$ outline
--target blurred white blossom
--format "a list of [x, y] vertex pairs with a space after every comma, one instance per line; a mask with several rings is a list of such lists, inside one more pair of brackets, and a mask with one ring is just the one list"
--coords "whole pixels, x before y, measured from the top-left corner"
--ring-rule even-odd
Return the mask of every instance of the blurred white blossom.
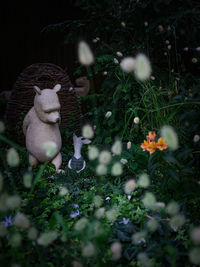
[[130, 194], [136, 187], [136, 183], [134, 179], [131, 179], [127, 181], [124, 186], [124, 190], [126, 194]]
[[97, 176], [98, 175], [106, 175], [107, 171], [107, 168], [105, 164], [99, 164], [96, 169]]
[[109, 151], [103, 150], [99, 155], [99, 162], [106, 165], [110, 163], [108, 162], [110, 162], [112, 157], [110, 152]]
[[127, 73], [130, 73], [134, 71], [136, 67], [136, 60], [132, 57], [126, 57], [121, 61], [120, 66], [122, 70], [123, 71]]
[[89, 46], [85, 41], [81, 41], [80, 43], [79, 41], [78, 48], [78, 58], [80, 63], [85, 66], [90, 66], [94, 61], [94, 57], [92, 52]]
[[140, 119], [138, 118], [140, 117], [135, 117], [134, 119], [134, 123], [137, 124], [139, 124]]
[[111, 151], [116, 155], [120, 155], [122, 151], [122, 144], [120, 140], [116, 140], [112, 146]]
[[163, 139], [164, 139], [166, 143], [169, 148], [169, 149], [174, 150], [176, 150], [178, 147], [178, 137], [175, 131], [171, 126], [166, 125], [161, 128], [161, 135]]
[[147, 55], [142, 54], [138, 54], [136, 57], [136, 65], [135, 74], [137, 79], [141, 81], [143, 81], [149, 79], [152, 70], [151, 69], [150, 61], [149, 60], [146, 56]]
[[123, 171], [122, 168], [122, 164], [119, 162], [115, 162], [117, 163], [114, 163], [111, 170], [111, 174], [114, 176], [116, 176], [121, 175]]
[[88, 157], [91, 161], [92, 160], [96, 159], [99, 155], [99, 151], [97, 147], [96, 146], [92, 146], [92, 145], [88, 147]]
[[82, 131], [82, 135], [84, 138], [88, 138], [89, 139], [93, 138], [94, 134], [94, 132], [92, 128], [88, 123], [87, 125], [83, 126]]
[[22, 213], [18, 212], [15, 217], [14, 220], [14, 225], [20, 228], [24, 228], [25, 229], [29, 228], [30, 224], [30, 222], [28, 218]]
[[105, 114], [106, 119], [107, 118], [111, 117], [112, 113], [113, 112], [109, 111]]
[[51, 231], [43, 233], [42, 233], [37, 240], [38, 244], [43, 246], [47, 246], [53, 242], [57, 239], [58, 235], [56, 231]]
[[119, 242], [116, 242], [112, 243], [110, 248], [112, 252], [112, 260], [114, 260], [114, 261], [119, 259], [121, 257], [122, 247], [120, 243]]
[[83, 246], [82, 251], [82, 255], [85, 257], [91, 257], [95, 255], [96, 251], [94, 246], [93, 243], [89, 242], [87, 245]]
[[44, 142], [42, 145], [42, 146], [45, 151], [46, 156], [49, 158], [53, 158], [58, 152], [58, 148], [56, 143], [52, 141], [46, 141], [48, 142]]
[[88, 222], [88, 219], [84, 217], [80, 219], [75, 223], [75, 227], [74, 225], [75, 230], [80, 231], [84, 230]]
[[19, 158], [18, 152], [13, 148], [10, 148], [7, 153], [7, 162], [10, 167], [14, 167], [18, 166], [20, 161]]

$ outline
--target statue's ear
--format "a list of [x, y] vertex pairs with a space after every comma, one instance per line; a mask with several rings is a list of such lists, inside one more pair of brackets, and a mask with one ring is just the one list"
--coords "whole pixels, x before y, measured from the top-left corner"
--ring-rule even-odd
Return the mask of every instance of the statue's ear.
[[57, 94], [58, 90], [59, 92], [61, 88], [61, 85], [60, 84], [56, 84], [53, 89]]
[[41, 95], [41, 91], [39, 87], [38, 86], [34, 86], [34, 90], [36, 93], [37, 94]]

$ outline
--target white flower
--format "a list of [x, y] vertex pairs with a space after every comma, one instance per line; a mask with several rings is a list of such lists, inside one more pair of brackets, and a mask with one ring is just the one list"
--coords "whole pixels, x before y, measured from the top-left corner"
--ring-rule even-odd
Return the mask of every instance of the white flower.
[[197, 46], [196, 51], [200, 52], [200, 47], [198, 47]]
[[145, 28], [146, 27], [148, 27], [148, 22], [146, 20], [144, 23]]
[[106, 165], [102, 164], [99, 164], [96, 169], [97, 176], [98, 175], [106, 175], [107, 171], [107, 169]]
[[136, 65], [135, 74], [137, 78], [137, 79], [142, 81], [146, 80], [150, 77], [151, 71], [151, 67], [149, 59], [143, 54], [138, 54], [136, 57]]
[[104, 207], [97, 209], [95, 212], [95, 216], [98, 220], [99, 219], [104, 216], [105, 212], [105, 208]]
[[190, 48], [186, 47], [182, 49], [185, 51], [188, 51], [189, 49]]
[[140, 119], [138, 118], [140, 117], [135, 117], [134, 119], [134, 123], [137, 124], [139, 124]]
[[167, 46], [168, 50], [171, 50], [171, 47], [173, 46], [169, 45]]
[[123, 71], [127, 73], [133, 72], [135, 70], [136, 66], [136, 60], [132, 57], [126, 57], [121, 61], [120, 66], [122, 70]]
[[10, 148], [7, 153], [7, 162], [10, 167], [15, 167], [19, 165], [20, 159], [19, 161], [19, 156], [17, 152], [14, 148]]
[[88, 222], [88, 219], [84, 217], [80, 219], [75, 223], [75, 224], [74, 228], [78, 231], [80, 231], [84, 230], [84, 229], [86, 226]]
[[192, 60], [192, 63], [197, 63], [198, 62], [197, 58], [192, 58], [191, 62]]
[[117, 217], [117, 213], [118, 213], [116, 209], [114, 208], [111, 209], [106, 212], [106, 216], [109, 221], [115, 221]]
[[141, 174], [139, 177], [138, 184], [140, 187], [147, 188], [148, 187], [150, 183], [149, 176], [145, 173]]
[[94, 255], [96, 251], [94, 245], [90, 242], [85, 246], [83, 247], [82, 251], [82, 255], [85, 257], [90, 257], [94, 256]]
[[166, 125], [161, 128], [161, 135], [162, 137], [165, 141], [168, 147], [172, 150], [176, 150], [178, 147], [178, 137], [176, 133], [172, 127]]
[[107, 71], [104, 71], [103, 74], [104, 75], [106, 76], [107, 75]]
[[200, 243], [200, 226], [196, 227], [195, 227], [191, 233], [191, 238], [195, 244], [199, 245]]
[[126, 23], [122, 21], [121, 24], [121, 26], [125, 28], [126, 27]]
[[106, 118], [109, 118], [112, 114], [111, 110], [110, 112], [109, 110], [105, 115]]
[[172, 201], [167, 205], [166, 210], [168, 214], [172, 215], [172, 216], [177, 214], [179, 210], [179, 206], [178, 203], [174, 202], [176, 201]]
[[198, 247], [193, 248], [190, 252], [189, 255], [190, 260], [193, 264], [198, 265], [200, 264], [200, 248]]
[[145, 236], [146, 238], [146, 232], [144, 231], [139, 232], [135, 233], [132, 237], [133, 241], [135, 244], [146, 243]]
[[117, 176], [122, 174], [122, 164], [119, 162], [115, 162], [117, 163], [114, 163], [111, 170], [111, 174], [114, 176]]
[[1, 120], [0, 123], [0, 134], [4, 132], [5, 128], [5, 126], [3, 122]]
[[177, 229], [181, 227], [185, 222], [185, 217], [182, 215], [177, 215], [173, 217], [170, 221], [170, 225], [173, 229]]
[[60, 188], [59, 195], [64, 196], [69, 193], [68, 189], [65, 187], [63, 186]]
[[48, 142], [44, 142], [42, 145], [42, 146], [45, 151], [46, 156], [49, 158], [53, 158], [58, 152], [58, 148], [56, 143], [52, 141], [46, 141]]
[[93, 138], [94, 134], [94, 132], [92, 128], [88, 123], [87, 125], [83, 126], [82, 131], [82, 135], [84, 138], [88, 138], [89, 139]]
[[134, 179], [132, 179], [128, 180], [125, 184], [124, 189], [125, 193], [129, 195], [133, 190], [134, 192], [135, 186], [136, 188], [136, 183]]
[[114, 58], [113, 60], [115, 64], [118, 64], [119, 63], [118, 59]]
[[105, 150], [103, 151], [99, 154], [99, 162], [106, 165], [110, 162], [112, 157], [110, 152]]
[[116, 140], [111, 149], [112, 152], [116, 155], [120, 155], [122, 151], [122, 144], [120, 140]]
[[129, 150], [130, 149], [132, 144], [130, 140], [128, 143], [127, 141], [127, 149]]
[[125, 165], [128, 161], [127, 159], [122, 158], [120, 161], [121, 163]]
[[169, 40], [166, 40], [165, 43], [168, 44], [170, 43]]
[[94, 202], [95, 207], [97, 207], [97, 208], [101, 206], [103, 202], [103, 200], [101, 196], [97, 195], [94, 197], [93, 203]]
[[55, 239], [56, 241], [57, 236], [58, 236], [57, 232], [53, 231], [48, 231], [50, 232], [42, 233], [40, 236], [37, 240], [38, 244], [43, 246], [47, 246], [53, 242]]
[[32, 227], [31, 227], [28, 232], [28, 238], [31, 240], [33, 240], [37, 238], [37, 236], [38, 232], [36, 228]]
[[131, 195], [129, 195], [127, 196], [129, 200], [131, 199]]
[[150, 77], [151, 80], [155, 80], [155, 77], [153, 76]]
[[26, 229], [29, 228], [30, 224], [30, 222], [28, 218], [23, 214], [19, 212], [18, 212], [14, 219], [14, 225], [18, 227]]
[[143, 203], [145, 207], [150, 208], [148, 209], [153, 209], [155, 207], [156, 199], [154, 195], [150, 192], [146, 192], [142, 200]]
[[124, 55], [119, 51], [117, 53], [116, 51], [116, 55], [119, 57], [122, 57]]
[[89, 66], [94, 62], [94, 57], [92, 52], [89, 46], [85, 41], [81, 41], [80, 43], [79, 41], [78, 48], [78, 55], [79, 61], [82, 65]]
[[99, 154], [99, 152], [97, 148], [98, 147], [93, 146], [89, 146], [88, 149], [88, 158], [91, 160], [93, 160], [97, 158]]
[[158, 229], [158, 224], [156, 220], [154, 219], [152, 219], [148, 221], [147, 224], [147, 228], [152, 232], [156, 231], [157, 227]]
[[107, 198], [104, 200], [109, 201], [110, 201], [111, 197], [107, 196], [109, 197], [105, 197]]
[[18, 195], [14, 195], [9, 197], [6, 199], [6, 206], [10, 209], [15, 209], [20, 206], [21, 200], [21, 199]]
[[193, 139], [193, 140], [195, 143], [199, 141], [200, 140], [200, 136], [199, 135], [195, 135]]
[[32, 184], [32, 174], [27, 172], [27, 173], [24, 174], [23, 179], [24, 186], [27, 188], [30, 188]]
[[114, 242], [113, 244], [112, 242], [110, 249], [111, 247], [112, 255], [112, 260], [117, 260], [121, 257], [122, 247], [120, 243], [118, 242]]

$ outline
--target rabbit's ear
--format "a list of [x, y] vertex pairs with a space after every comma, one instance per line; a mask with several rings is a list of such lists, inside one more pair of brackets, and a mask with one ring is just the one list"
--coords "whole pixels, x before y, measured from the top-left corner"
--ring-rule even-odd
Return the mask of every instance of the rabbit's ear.
[[37, 94], [41, 95], [41, 91], [39, 87], [38, 86], [34, 86], [34, 90], [36, 93]]
[[53, 89], [57, 94], [58, 90], [59, 92], [61, 88], [61, 85], [60, 84], [56, 84]]

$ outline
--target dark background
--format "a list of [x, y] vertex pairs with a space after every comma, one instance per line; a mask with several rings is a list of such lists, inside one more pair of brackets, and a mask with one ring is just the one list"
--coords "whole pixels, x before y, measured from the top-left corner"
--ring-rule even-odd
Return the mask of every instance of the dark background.
[[44, 1], [4, 1], [4, 7], [1, 7], [1, 37], [2, 51], [1, 56], [2, 70], [0, 91], [9, 90], [11, 89], [17, 77], [23, 70], [25, 68], [33, 63], [44, 62], [54, 63], [67, 70], [68, 74], [72, 76], [74, 69], [74, 60], [76, 56], [75, 46], [65, 45], [63, 41], [63, 34], [56, 33], [52, 34], [46, 34], [41, 32], [44, 27], [50, 24], [58, 23], [68, 19], [76, 19], [82, 16], [81, 11], [74, 7], [73, 1]]

